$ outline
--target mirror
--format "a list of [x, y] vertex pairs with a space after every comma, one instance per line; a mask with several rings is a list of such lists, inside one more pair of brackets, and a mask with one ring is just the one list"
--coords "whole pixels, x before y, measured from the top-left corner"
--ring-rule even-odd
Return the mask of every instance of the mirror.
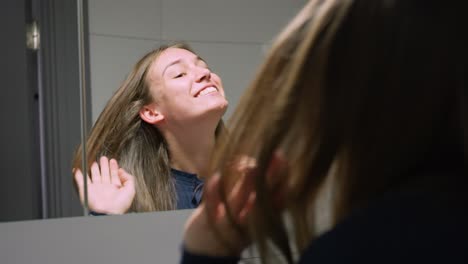
[[[184, 41], [208, 64], [210, 69], [221, 77], [226, 97], [229, 101], [229, 107], [223, 119], [228, 120], [236, 106], [244, 90], [252, 79], [272, 39], [298, 11], [307, 1], [264, 0], [260, 1], [229, 1], [207, 0], [194, 1], [182, 0], [139, 0], [135, 1], [89, 0], [89, 18], [90, 62], [92, 109], [92, 119], [94, 123], [109, 99], [120, 86], [136, 62], [145, 54], [163, 44]], [[163, 75], [161, 82], [166, 83]], [[175, 176], [177, 193], [177, 176]], [[189, 188], [197, 189], [195, 185]], [[167, 142], [170, 148], [171, 142]]]
[[[7, 179], [2, 188], [0, 222], [84, 215], [73, 184], [71, 173], [73, 153], [80, 142], [80, 104], [78, 64], [77, 0], [6, 0], [6, 6], [1, 11], [2, 25], [11, 39], [16, 38], [11, 47], [2, 49], [1, 74], [8, 86], [16, 89], [4, 89], [1, 106], [2, 124], [8, 124], [2, 133], [1, 169]], [[252, 79], [272, 39], [307, 1], [260, 0], [256, 1], [178, 0], [84, 0], [84, 11], [86, 51], [87, 105], [87, 122], [88, 133], [110, 97], [118, 88], [137, 60], [147, 52], [161, 45], [176, 41], [188, 43], [199, 56], [208, 63], [210, 69], [221, 77], [229, 105], [223, 119], [228, 120], [245, 88]], [[27, 24], [37, 19], [40, 30], [41, 42], [39, 51], [26, 50], [24, 39]]]

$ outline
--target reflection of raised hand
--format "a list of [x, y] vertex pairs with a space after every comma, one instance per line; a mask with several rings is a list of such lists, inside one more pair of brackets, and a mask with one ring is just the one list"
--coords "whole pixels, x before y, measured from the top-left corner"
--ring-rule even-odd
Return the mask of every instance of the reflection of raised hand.
[[[91, 178], [87, 175], [88, 206], [91, 211], [108, 214], [125, 214], [129, 209], [135, 195], [135, 190], [134, 177], [123, 169], [119, 167], [117, 161], [114, 159], [108, 160], [107, 157], [101, 157], [99, 166], [95, 161], [91, 166]], [[84, 198], [84, 180], [82, 172], [77, 168], [74, 175], [79, 191], [80, 199], [83, 204]]]

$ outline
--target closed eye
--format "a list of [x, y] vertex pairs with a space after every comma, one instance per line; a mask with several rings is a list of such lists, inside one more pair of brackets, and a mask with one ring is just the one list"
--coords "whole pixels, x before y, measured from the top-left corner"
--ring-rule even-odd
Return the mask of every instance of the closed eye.
[[180, 78], [186, 75], [184, 74], [186, 73], [181, 73], [177, 75], [173, 78], [175, 79], [176, 78]]

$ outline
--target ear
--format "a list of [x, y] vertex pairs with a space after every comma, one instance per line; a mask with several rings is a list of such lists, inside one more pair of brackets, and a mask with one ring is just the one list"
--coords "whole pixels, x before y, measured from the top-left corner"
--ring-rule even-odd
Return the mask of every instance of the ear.
[[150, 104], [145, 106], [140, 109], [139, 114], [142, 120], [150, 124], [157, 124], [163, 121], [165, 118], [163, 114], [157, 110], [154, 104]]

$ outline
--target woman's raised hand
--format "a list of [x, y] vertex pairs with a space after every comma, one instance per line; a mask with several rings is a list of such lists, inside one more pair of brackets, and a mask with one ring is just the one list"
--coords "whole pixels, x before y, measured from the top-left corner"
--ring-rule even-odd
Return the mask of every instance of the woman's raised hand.
[[[115, 159], [108, 160], [108, 158], [104, 156], [100, 158], [100, 164], [94, 162], [91, 166], [91, 177], [87, 174], [87, 186], [88, 204], [89, 210], [100, 213], [109, 214], [124, 214], [129, 210], [135, 195], [135, 185], [134, 176], [128, 173], [120, 167]], [[74, 175], [77, 185], [81, 202], [84, 203], [84, 179], [83, 174], [80, 169], [75, 169]]]
[[[204, 195], [203, 202], [194, 212], [188, 220], [185, 227], [184, 242], [184, 246], [187, 251], [194, 254], [213, 256], [238, 256], [244, 248], [248, 246], [249, 240], [236, 230], [228, 218], [226, 205], [222, 201], [218, 189], [221, 188], [220, 183], [219, 175], [214, 175], [207, 183], [204, 188]], [[233, 218], [232, 220], [243, 229], [246, 228], [246, 219], [252, 209], [255, 199], [252, 182], [248, 177], [244, 177], [236, 185], [227, 198]]]
[[[194, 212], [188, 220], [185, 227], [184, 242], [185, 249], [189, 252], [196, 254], [215, 256], [237, 256], [250, 242], [244, 231], [238, 230], [232, 225], [234, 224], [242, 229], [246, 229], [247, 219], [253, 207], [255, 200], [254, 180], [255, 174], [255, 160], [244, 157], [234, 163], [233, 169], [240, 175], [233, 187], [226, 195], [226, 204], [222, 201], [219, 189], [223, 187], [220, 181], [220, 175], [216, 174], [205, 183], [203, 202]], [[232, 218], [230, 219], [227, 214], [227, 210], [230, 210]]]
[[[248, 218], [252, 215], [256, 201], [255, 178], [257, 177], [256, 162], [253, 158], [243, 157], [234, 163], [232, 168], [237, 172], [239, 176], [236, 180], [233, 187], [226, 191], [226, 202], [221, 199], [220, 190], [224, 186], [221, 182], [220, 175], [216, 174], [205, 183], [203, 202], [192, 214], [186, 222], [184, 236], [184, 246], [187, 251], [193, 254], [199, 255], [218, 256], [239, 256], [242, 251], [251, 243], [247, 230]], [[288, 165], [286, 160], [279, 150], [273, 156], [270, 162], [266, 173], [267, 179], [267, 184], [274, 194], [275, 200], [271, 202], [281, 211], [284, 202], [283, 198], [286, 191], [284, 178], [277, 177], [287, 172]], [[231, 217], [228, 217], [227, 210], [230, 210]]]

